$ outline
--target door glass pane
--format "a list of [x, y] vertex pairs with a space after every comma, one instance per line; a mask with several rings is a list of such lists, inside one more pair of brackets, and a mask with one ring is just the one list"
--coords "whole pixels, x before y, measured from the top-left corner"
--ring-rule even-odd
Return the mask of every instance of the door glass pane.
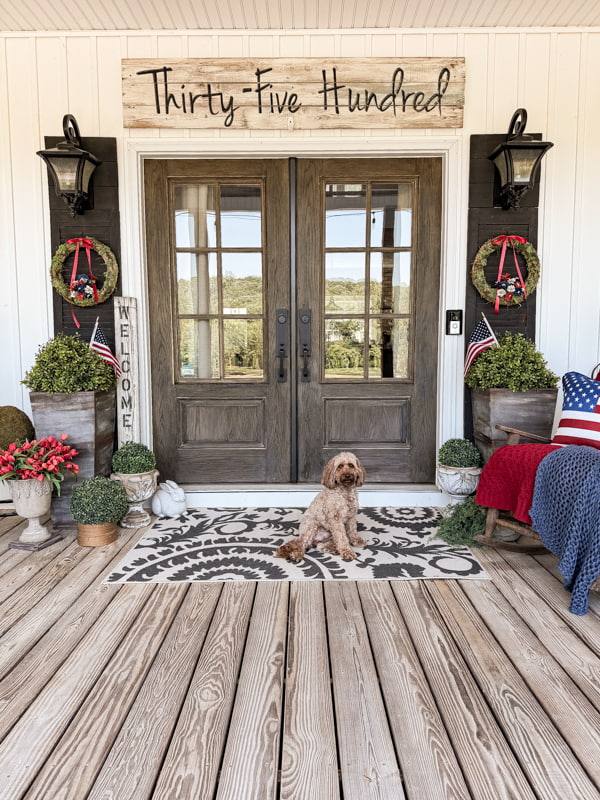
[[409, 319], [380, 318], [371, 320], [369, 327], [369, 356], [368, 377], [373, 379], [380, 378], [409, 378]]
[[219, 378], [220, 374], [219, 363], [219, 353], [218, 320], [196, 320], [184, 319], [179, 321], [179, 364], [180, 378], [210, 379]]
[[218, 314], [217, 258], [215, 253], [193, 253], [179, 252], [176, 257], [177, 263], [177, 284], [178, 310], [179, 314]]
[[412, 184], [372, 183], [371, 232], [371, 247], [409, 247], [411, 243], [412, 215]]
[[262, 274], [262, 253], [222, 253], [223, 295], [223, 314], [230, 314], [235, 313], [242, 314], [262, 314], [262, 293], [263, 289]]
[[207, 184], [177, 184], [174, 189], [174, 205], [175, 239], [176, 247], [183, 248], [216, 247], [216, 228], [215, 187]]
[[263, 341], [262, 320], [252, 319], [224, 319], [223, 323], [224, 335], [224, 377], [237, 380], [246, 379], [259, 379], [263, 377]]
[[221, 248], [260, 248], [262, 244], [261, 225], [262, 212], [261, 207], [261, 191], [259, 186], [245, 185], [222, 185], [221, 190], [220, 201], [221, 219]]
[[325, 188], [325, 246], [329, 248], [364, 247], [366, 242], [366, 186], [362, 184], [327, 184]]
[[325, 324], [325, 374], [327, 378], [364, 378], [364, 320], [352, 319], [326, 319]]
[[338, 313], [343, 314], [364, 313], [365, 303], [365, 253], [327, 252], [325, 258], [325, 307], [326, 313]]
[[374, 313], [410, 313], [411, 275], [411, 252], [372, 252], [370, 260], [370, 310]]

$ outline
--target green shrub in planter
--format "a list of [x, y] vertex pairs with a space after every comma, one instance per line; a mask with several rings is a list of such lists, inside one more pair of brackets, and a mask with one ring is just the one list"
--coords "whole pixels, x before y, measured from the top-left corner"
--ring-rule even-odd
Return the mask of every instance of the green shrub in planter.
[[454, 438], [446, 441], [441, 447], [438, 452], [438, 463], [445, 466], [464, 468], [469, 467], [479, 467], [481, 463], [481, 456], [478, 449], [471, 441], [461, 438]]
[[88, 346], [90, 345], [77, 334], [71, 335], [60, 334], [38, 349], [33, 367], [26, 373], [22, 382], [31, 392], [58, 393], [70, 393], [92, 391], [106, 391], [115, 385], [116, 380], [113, 368]]
[[125, 474], [135, 474], [148, 472], [154, 470], [156, 466], [156, 461], [154, 453], [146, 446], [140, 443], [128, 442], [118, 449], [112, 459], [112, 469], [114, 473]]
[[547, 363], [533, 342], [519, 333], [513, 334], [506, 332], [498, 339], [498, 346], [492, 346], [476, 357], [464, 380], [471, 389], [507, 388], [515, 392], [555, 388], [558, 383], [558, 377], [548, 368]]
[[87, 525], [94, 525], [106, 523], [117, 523], [124, 515], [128, 507], [127, 495], [121, 484], [101, 476], [97, 476], [84, 481], [73, 490], [70, 503], [71, 515], [76, 522]]
[[450, 545], [465, 545], [471, 547], [480, 547], [479, 543], [474, 540], [475, 536], [484, 534], [486, 521], [487, 509], [476, 504], [474, 497], [469, 496], [461, 503], [454, 505], [450, 514], [442, 518], [438, 525], [436, 536]]

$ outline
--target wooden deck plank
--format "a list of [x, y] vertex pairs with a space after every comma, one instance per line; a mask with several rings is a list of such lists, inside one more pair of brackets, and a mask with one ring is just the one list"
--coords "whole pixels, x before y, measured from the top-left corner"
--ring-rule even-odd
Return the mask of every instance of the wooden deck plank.
[[357, 589], [355, 582], [331, 581], [324, 585], [327, 615], [331, 622], [328, 632], [342, 782], [344, 797], [365, 799], [372, 798], [395, 800], [405, 797], [402, 780], [386, 715]]
[[104, 670], [124, 636], [132, 625], [155, 588], [141, 585], [121, 586], [118, 604], [100, 617], [54, 677], [50, 679], [43, 690], [25, 712], [0, 745], [0, 785], [8, 798], [20, 798], [43, 765], [75, 714], [84, 702], [89, 692]]
[[[108, 558], [112, 564], [116, 562], [137, 532], [133, 530], [123, 531], [116, 543], [100, 548], [96, 548], [96, 553], [90, 555], [88, 560], [79, 563], [73, 555], [77, 551], [69, 549], [67, 553], [62, 555], [53, 569], [52, 564], [48, 565], [48, 579], [52, 590], [46, 594], [40, 589], [40, 598], [37, 603], [35, 592], [21, 589], [14, 595], [19, 599], [19, 611], [24, 610], [24, 597], [31, 598], [33, 606], [28, 613], [23, 614], [18, 620], [0, 639], [0, 678], [4, 677], [27, 651], [56, 623], [70, 614], [75, 602], [82, 603], [82, 595], [95, 580], [101, 581], [110, 568], [105, 565]], [[67, 572], [62, 582], [55, 583], [57, 573], [63, 573], [63, 560], [66, 559], [68, 567], [72, 557], [75, 565], [71, 572]], [[28, 585], [37, 586], [44, 576], [37, 574]]]
[[504, 597], [489, 581], [476, 587], [466, 581], [461, 584], [461, 589], [477, 608], [482, 621], [511, 660], [543, 708], [596, 784], [600, 786], [600, 715], [537, 637], [536, 633], [523, 621]]
[[0, 589], [0, 604], [5, 602], [9, 598], [16, 593], [19, 588], [25, 584], [37, 573], [41, 570], [47, 567], [48, 564], [58, 558], [61, 553], [69, 546], [70, 542], [68, 538], [63, 539], [39, 551], [35, 554], [35, 558], [25, 558], [21, 560], [1, 576]]
[[296, 800], [303, 797], [312, 800], [336, 800], [340, 796], [333, 706], [332, 699], [323, 590], [320, 582], [301, 581], [291, 584], [284, 712], [280, 800]]
[[[153, 797], [162, 798], [178, 797], [183, 785], [189, 798], [213, 798], [216, 789], [221, 761], [227, 739], [231, 714], [255, 592], [255, 584], [245, 583], [225, 583], [207, 635], [199, 656], [186, 698], [157, 782]], [[121, 794], [115, 794], [115, 800], [120, 800]]]
[[[111, 746], [181, 604], [188, 590], [187, 584], [163, 585], [148, 593], [148, 599], [137, 619], [135, 629], [129, 630], [112, 657], [94, 683], [85, 701], [71, 721], [67, 730], [56, 745], [26, 795], [27, 800], [79, 800], [86, 796]], [[120, 592], [115, 602], [119, 602]]]
[[439, 708], [472, 796], [478, 800], [535, 800], [536, 796], [532, 789], [487, 704], [482, 697], [478, 686], [434, 604], [426, 593], [422, 582], [395, 581], [391, 585]]
[[381, 684], [391, 728], [394, 736], [408, 798], [443, 798], [447, 800], [464, 800], [471, 797], [430, 689], [389, 584], [380, 582], [359, 582], [358, 589]]
[[[598, 653], [581, 640], [577, 632], [573, 628], [580, 618], [566, 612], [567, 616], [556, 611], [556, 602], [553, 598], [551, 604], [541, 602], [533, 586], [522, 577], [513, 565], [509, 564], [496, 552], [490, 550], [482, 554], [482, 559], [488, 572], [492, 575], [494, 584], [521, 617], [536, 633], [541, 643], [550, 651], [561, 666], [595, 707], [600, 711], [600, 671], [598, 667]], [[540, 565], [529, 564], [527, 570], [542, 570]]]
[[[58, 594], [62, 600], [64, 596], [64, 585], [52, 596], [53, 591], [61, 582], [64, 578], [69, 581], [74, 592], [80, 592], [80, 576], [88, 570], [93, 576], [98, 571], [92, 562], [90, 566], [80, 565], [87, 557], [93, 555], [82, 548], [75, 542], [71, 542], [62, 552], [59, 557], [51, 562], [31, 579], [26, 585], [18, 590], [0, 606], [0, 636], [4, 635], [17, 621], [27, 614], [31, 614], [34, 607], [43, 603], [48, 612], [46, 618], [51, 615], [54, 600]], [[96, 556], [95, 561], [99, 563], [103, 561], [103, 554]], [[81, 569], [75, 570], [78, 565]]]
[[535, 560], [523, 561], [516, 558], [512, 553], [496, 551], [506, 563], [505, 569], [514, 574], [521, 576], [532, 588], [538, 598], [542, 598], [546, 605], [553, 609], [566, 623], [596, 654], [600, 656], [600, 618], [593, 613], [580, 616], [573, 614], [569, 611], [570, 593], [565, 590], [560, 582], [545, 569], [541, 569]]
[[[131, 709], [86, 800], [120, 800], [125, 797], [143, 800], [151, 797], [192, 676], [221, 591], [220, 584], [205, 583], [191, 585], [166, 638]], [[169, 797], [157, 790], [157, 797]], [[190, 795], [200, 797], [206, 795]]]
[[442, 581], [427, 583], [426, 589], [436, 604], [504, 732], [530, 782], [537, 786], [545, 800], [561, 800], [569, 794], [581, 800], [597, 800], [598, 792], [577, 758], [535, 698], [505, 653], [487, 629], [479, 616], [456, 584], [451, 586]]
[[277, 797], [277, 786], [283, 678], [287, 623], [289, 583], [281, 582], [259, 582], [257, 586], [254, 606], [235, 699], [216, 800], [246, 800], [257, 797], [266, 800]]
[[[564, 584], [564, 578], [558, 568], [558, 559], [555, 554], [547, 553], [535, 557], [536, 561], [545, 567], [547, 571], [551, 574], [560, 582], [561, 586]], [[597, 616], [600, 616], [600, 591], [596, 589], [589, 593], [589, 611]]]

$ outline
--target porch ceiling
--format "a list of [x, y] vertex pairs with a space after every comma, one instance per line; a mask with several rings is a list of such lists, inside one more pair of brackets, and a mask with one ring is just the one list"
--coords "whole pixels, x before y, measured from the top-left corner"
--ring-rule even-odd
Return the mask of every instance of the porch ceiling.
[[520, 0], [427, 0], [291, 0], [230, 0], [220, 3], [215, 0], [106, 0], [79, 0], [76, 5], [66, 0], [30, 0], [25, 4], [20, 0], [4, 0], [0, 6], [0, 30], [6, 32], [35, 31], [172, 30], [256, 30], [398, 28], [521, 27], [591, 27], [600, 25], [600, 4], [595, 0], [531, 0], [525, 3]]

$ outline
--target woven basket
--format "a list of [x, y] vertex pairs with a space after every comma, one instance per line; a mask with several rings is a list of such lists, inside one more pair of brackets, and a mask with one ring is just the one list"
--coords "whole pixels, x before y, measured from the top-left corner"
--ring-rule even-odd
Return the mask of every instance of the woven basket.
[[101, 546], [113, 543], [117, 538], [117, 527], [116, 523], [91, 524], [84, 524], [78, 523], [77, 528], [77, 540], [79, 545], [87, 547], [94, 546]]

